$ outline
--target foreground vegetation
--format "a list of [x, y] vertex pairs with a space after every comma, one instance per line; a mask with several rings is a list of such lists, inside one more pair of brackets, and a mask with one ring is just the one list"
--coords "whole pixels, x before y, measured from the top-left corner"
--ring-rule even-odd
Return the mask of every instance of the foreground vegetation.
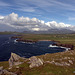
[[[0, 62], [0, 66], [4, 66], [4, 68], [10, 71], [17, 73], [19, 75], [75, 75], [75, 49], [74, 47], [74, 50], [69, 51], [65, 52], [56, 53], [52, 54], [47, 54], [38, 56], [36, 57], [40, 58], [44, 60], [44, 65], [38, 67], [30, 68], [29, 67], [29, 63], [27, 63], [27, 61], [20, 65], [19, 64], [19, 68], [15, 68], [17, 67], [15, 65], [12, 69], [8, 69], [9, 65], [8, 67], [8, 61], [2, 62]], [[75, 46], [75, 34], [62, 34], [64, 35], [58, 34], [59, 35], [55, 34], [56, 35], [52, 34], [51, 35], [49, 34], [41, 34], [43, 35], [39, 34], [24, 34], [21, 36], [19, 36], [23, 38], [22, 39], [37, 40], [52, 40], [59, 41], [64, 44], [73, 44]]]

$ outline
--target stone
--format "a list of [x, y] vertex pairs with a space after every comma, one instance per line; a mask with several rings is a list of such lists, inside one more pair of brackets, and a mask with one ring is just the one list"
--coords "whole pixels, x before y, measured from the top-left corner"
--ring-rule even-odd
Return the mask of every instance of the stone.
[[23, 63], [24, 62], [20, 62], [21, 57], [18, 55], [14, 53], [11, 53], [11, 56], [9, 60], [9, 69], [11, 69], [13, 65], [18, 65]]
[[10, 72], [4, 69], [3, 72], [3, 74], [10, 75], [18, 75], [12, 72]]
[[34, 56], [30, 58], [29, 59], [31, 64], [28, 66], [31, 68], [36, 67], [38, 67], [44, 64], [42, 63], [45, 62], [41, 59]]
[[0, 75], [18, 75], [12, 72], [6, 71], [8, 70], [3, 69], [3, 66], [1, 66], [0, 69]]
[[73, 61], [72, 60], [68, 60], [70, 64], [73, 64]]
[[1, 66], [0, 69], [0, 75], [3, 73], [3, 66]]

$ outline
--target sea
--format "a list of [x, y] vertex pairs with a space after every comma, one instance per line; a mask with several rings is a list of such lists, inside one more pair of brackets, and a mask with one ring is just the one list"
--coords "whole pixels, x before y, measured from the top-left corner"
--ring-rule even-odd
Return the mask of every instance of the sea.
[[17, 54], [22, 57], [28, 58], [32, 56], [45, 55], [43, 54], [52, 53], [62, 52], [66, 50], [64, 48], [56, 47], [49, 47], [49, 45], [53, 44], [56, 42], [48, 41], [39, 41], [35, 43], [31, 43], [21, 42], [17, 42], [16, 39], [11, 39], [12, 36], [16, 36], [14, 35], [0, 35], [0, 61], [8, 61], [8, 60], [10, 57], [12, 52]]

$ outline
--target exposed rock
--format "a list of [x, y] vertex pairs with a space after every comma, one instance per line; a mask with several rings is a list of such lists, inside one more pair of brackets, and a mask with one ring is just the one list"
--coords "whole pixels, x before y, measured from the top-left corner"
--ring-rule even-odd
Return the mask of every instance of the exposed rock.
[[0, 75], [17, 75], [17, 74], [10, 72], [4, 69], [3, 70], [3, 66], [1, 67], [0, 68]]
[[53, 61], [49, 62], [51, 61], [47, 61], [44, 63], [56, 64], [54, 65], [61, 66], [70, 66], [70, 63], [64, 62], [57, 62]]
[[20, 62], [21, 57], [18, 55], [14, 53], [11, 53], [11, 56], [9, 60], [9, 69], [11, 69], [13, 65], [18, 65], [23, 63], [24, 62]]
[[0, 75], [3, 73], [3, 66], [1, 66], [0, 69]]
[[28, 66], [31, 68], [35, 67], [39, 67], [39, 66], [43, 65], [43, 60], [34, 56], [30, 58], [29, 59], [31, 64]]
[[3, 72], [4, 75], [6, 74], [7, 75], [18, 75], [12, 72], [10, 72], [4, 69]]
[[62, 66], [70, 66], [70, 64], [66, 62], [60, 62], [62, 63], [55, 62], [55, 65]]
[[72, 60], [68, 60], [70, 64], [73, 64], [73, 61]]

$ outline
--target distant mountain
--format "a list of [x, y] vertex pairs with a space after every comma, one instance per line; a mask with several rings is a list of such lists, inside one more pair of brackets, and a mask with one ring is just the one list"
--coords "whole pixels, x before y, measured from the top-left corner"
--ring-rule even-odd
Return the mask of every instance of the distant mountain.
[[25, 31], [22, 33], [28, 33], [41, 34], [71, 34], [75, 33], [75, 31], [74, 31], [67, 29], [50, 29], [47, 31]]

